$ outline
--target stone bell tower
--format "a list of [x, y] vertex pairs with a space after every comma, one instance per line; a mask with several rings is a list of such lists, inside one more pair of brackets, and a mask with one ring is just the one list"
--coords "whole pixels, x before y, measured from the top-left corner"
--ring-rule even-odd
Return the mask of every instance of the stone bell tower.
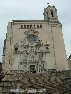
[[49, 4], [47, 8], [44, 8], [44, 20], [47, 21], [45, 20], [49, 21], [54, 20], [52, 19], [57, 20], [58, 20], [57, 12], [57, 8], [56, 10], [55, 6], [51, 6]]
[[47, 8], [44, 8], [44, 14], [43, 12], [44, 16], [44, 21], [48, 22], [50, 29], [50, 31], [52, 35], [52, 39], [53, 49], [54, 58], [55, 62], [54, 60], [56, 66], [56, 70], [68, 70], [69, 68], [68, 62], [66, 60], [66, 54], [64, 42], [63, 38], [62, 29], [62, 24], [59, 22], [57, 14], [57, 8], [56, 10], [55, 6], [51, 6], [49, 4]]
[[62, 31], [62, 24], [59, 22], [57, 14], [57, 8], [56, 10], [55, 6], [51, 6], [49, 5], [48, 7], [44, 9], [44, 20], [13, 20], [13, 21], [8, 23], [7, 30], [7, 36], [5, 41], [3, 57], [3, 67], [4, 71], [9, 71], [13, 70], [15, 71], [32, 72], [32, 73], [47, 72], [49, 70], [55, 69], [60, 71], [64, 70], [68, 70], [69, 69], [68, 64], [66, 60], [66, 55], [64, 43]]

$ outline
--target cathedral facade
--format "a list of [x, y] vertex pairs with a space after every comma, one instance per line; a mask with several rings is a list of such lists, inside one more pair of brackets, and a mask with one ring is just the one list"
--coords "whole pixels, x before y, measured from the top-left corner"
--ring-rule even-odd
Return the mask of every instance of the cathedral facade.
[[12, 71], [21, 71], [31, 73], [36, 73], [47, 72], [49, 70], [56, 70], [58, 71], [67, 70], [69, 69], [68, 64], [66, 60], [66, 55], [64, 43], [62, 31], [62, 24], [59, 22], [57, 14], [57, 8], [56, 10], [55, 6], [51, 6], [49, 5], [48, 7], [44, 9], [44, 20], [14, 20], [8, 23], [7, 30], [6, 38], [4, 42], [3, 57], [3, 69], [5, 72]]
[[3, 55], [2, 70], [0, 73], [0, 94], [71, 94], [71, 89], [70, 85], [71, 81], [71, 71], [69, 70], [69, 66], [67, 61], [64, 43], [62, 31], [62, 24], [59, 22], [57, 14], [57, 9], [53, 6], [48, 5], [48, 7], [44, 9], [44, 20], [12, 20], [12, 21], [8, 23], [7, 30], [6, 38], [4, 41]]

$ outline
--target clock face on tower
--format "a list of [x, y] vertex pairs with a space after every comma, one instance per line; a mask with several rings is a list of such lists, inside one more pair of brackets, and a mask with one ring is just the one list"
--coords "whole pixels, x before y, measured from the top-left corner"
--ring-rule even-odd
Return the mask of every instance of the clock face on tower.
[[34, 43], [37, 39], [37, 36], [33, 34], [29, 34], [27, 37], [27, 39], [30, 43]]

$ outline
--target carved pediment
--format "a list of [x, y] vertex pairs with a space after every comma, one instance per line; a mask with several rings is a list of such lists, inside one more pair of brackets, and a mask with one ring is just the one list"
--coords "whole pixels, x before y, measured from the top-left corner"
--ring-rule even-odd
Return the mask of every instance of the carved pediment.
[[31, 29], [29, 30], [24, 32], [25, 36], [26, 35], [32, 34], [38, 36], [39, 32], [33, 29]]

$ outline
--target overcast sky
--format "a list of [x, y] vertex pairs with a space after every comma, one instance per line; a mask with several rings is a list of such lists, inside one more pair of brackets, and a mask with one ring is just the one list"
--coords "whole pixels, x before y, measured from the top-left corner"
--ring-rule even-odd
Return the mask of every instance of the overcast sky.
[[65, 46], [67, 57], [71, 54], [71, 0], [0, 0], [0, 61], [2, 61], [2, 57], [3, 43], [4, 40], [6, 35], [5, 35], [7, 31], [7, 28], [6, 30], [8, 22], [14, 19], [18, 20], [22, 19], [21, 20], [27, 19], [26, 20], [30, 19], [28, 20], [35, 19], [40, 20], [44, 18], [43, 16], [43, 12], [44, 8], [48, 7], [47, 6], [47, 2], [48, 2], [52, 5], [55, 5], [58, 10], [58, 13], [59, 19], [63, 26], [63, 30], [62, 30], [64, 37], [63, 35], [64, 39]]

